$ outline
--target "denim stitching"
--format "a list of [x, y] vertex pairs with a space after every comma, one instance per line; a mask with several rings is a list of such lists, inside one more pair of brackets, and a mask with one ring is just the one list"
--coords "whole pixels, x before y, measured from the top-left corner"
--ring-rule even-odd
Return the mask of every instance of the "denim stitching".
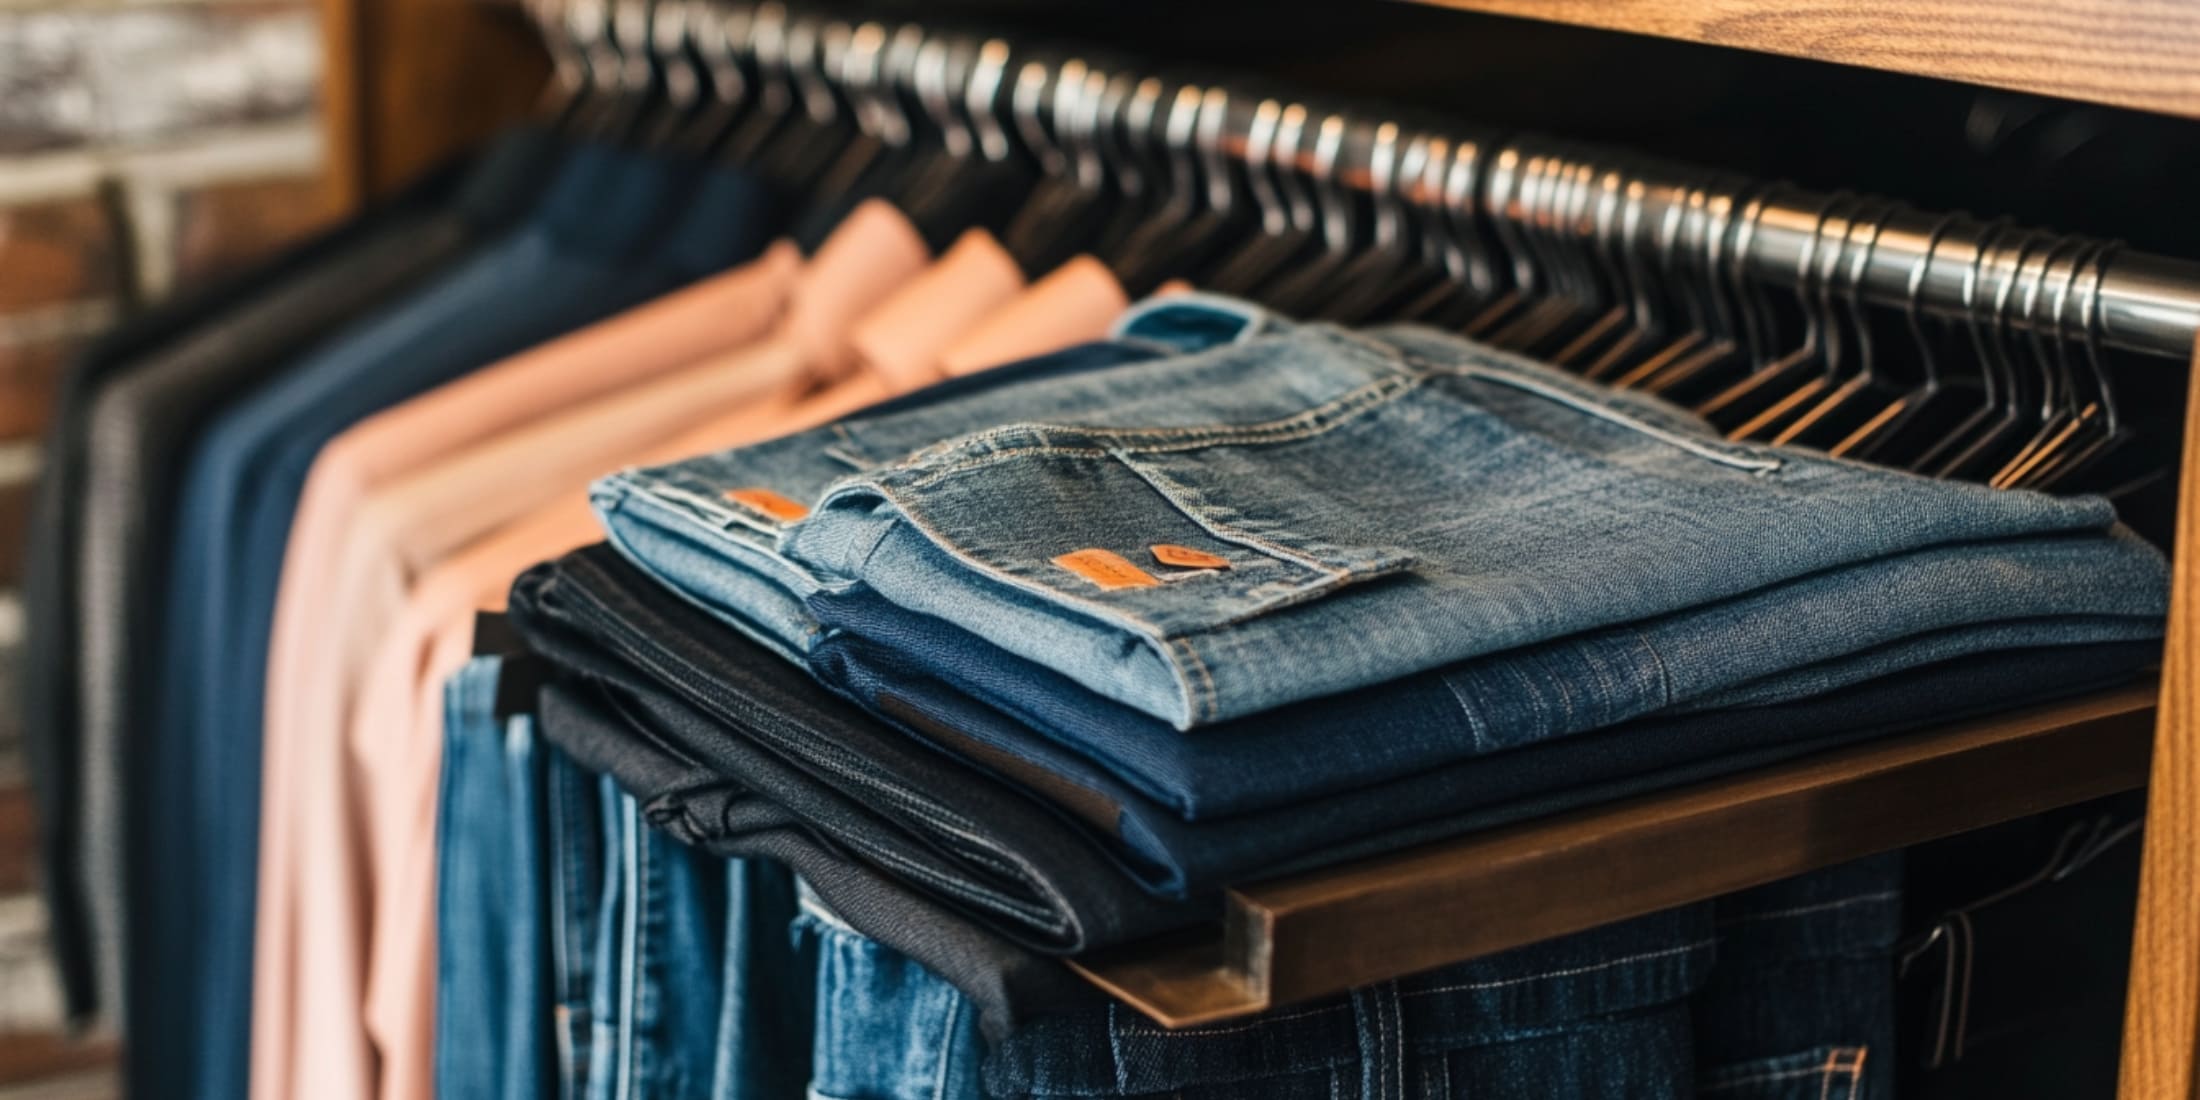
[[953, 1008], [947, 1015], [942, 1028], [943, 1033], [939, 1047], [940, 1055], [936, 1063], [932, 1100], [945, 1100], [948, 1094], [948, 1079], [958, 1032], [957, 1024], [970, 1009], [969, 1001], [957, 996], [953, 1001]]
[[[1198, 1027], [1178, 1029], [1145, 1026], [1139, 1018], [1131, 1018], [1127, 1025], [1111, 1025], [1120, 1033], [1143, 1037], [1168, 1036], [1187, 1038], [1201, 1038], [1240, 1033], [1261, 1029], [1280, 1022], [1333, 1014], [1341, 1010], [1343, 1006], [1332, 1005], [1286, 1013], [1265, 1013], [1250, 1023], [1222, 1027]], [[1111, 1003], [1110, 1010], [1112, 1016], [1117, 1006]]]
[[868, 454], [847, 428], [848, 421], [836, 421], [830, 427], [840, 442], [823, 448], [824, 452], [857, 469], [878, 465]]
[[1634, 431], [1711, 461], [1759, 474], [1767, 474], [1782, 469], [1786, 463], [1782, 459], [1762, 458], [1730, 453], [1656, 425], [1647, 420], [1531, 379], [1519, 377], [1482, 367], [1463, 366], [1455, 368], [1434, 368], [1453, 375], [1478, 379], [1536, 395], [1570, 408], [1581, 414]]
[[1126, 1061], [1123, 1056], [1121, 1045], [1124, 1034], [1119, 1022], [1122, 1006], [1111, 999], [1106, 1003], [1109, 1064], [1109, 1068], [1118, 1092], [1128, 1093], [1129, 1085], [1126, 1074]]
[[[1165, 453], [1225, 446], [1273, 445], [1317, 437], [1339, 428], [1362, 413], [1385, 406], [1426, 383], [1422, 379], [1408, 377], [1387, 379], [1362, 387], [1323, 404], [1282, 419], [1243, 426], [1155, 429], [1094, 428], [1032, 422], [1018, 423], [960, 437], [936, 453], [920, 453], [881, 471], [883, 475], [909, 474], [908, 487], [921, 488], [948, 476], [1017, 458], [1043, 454], [1088, 455], [1118, 451], [1134, 454]], [[1025, 446], [1007, 446], [934, 467], [936, 462], [1003, 438], [1049, 434], [1065, 435], [1095, 441], [1088, 445], [1037, 443]]]
[[1476, 748], [1484, 752], [1491, 751], [1492, 735], [1483, 719], [1469, 701], [1466, 694], [1451, 676], [1445, 675], [1438, 678], [1459, 704], [1461, 711], [1469, 725], [1472, 739]]
[[1679, 946], [1625, 956], [1591, 965], [1553, 970], [1525, 976], [1479, 982], [1463, 983], [1403, 992], [1402, 997], [1423, 996], [1444, 993], [1497, 988], [1556, 978], [1575, 976], [1638, 962], [1688, 953], [1714, 946], [1715, 940], [1706, 939]]
[[1868, 1047], [1850, 1048], [1850, 1057], [1844, 1062], [1839, 1048], [1829, 1051], [1825, 1061], [1804, 1068], [1752, 1073], [1738, 1076], [1723, 1077], [1699, 1087], [1702, 1092], [1721, 1091], [1748, 1084], [1807, 1077], [1818, 1077], [1828, 1083], [1840, 1077], [1847, 1077], [1855, 1088], [1850, 1094], [1851, 1100], [1858, 1100], [1862, 1095], [1861, 1073], [1868, 1054]]
[[[949, 538], [926, 521], [882, 486], [878, 490], [882, 497], [899, 508], [901, 520], [909, 523], [941, 548], [983, 574], [993, 577], [1003, 583], [1031, 594], [1066, 602], [1095, 616], [1129, 624], [1145, 635], [1141, 640], [1151, 643], [1153, 639], [1169, 640], [1170, 636], [1155, 624], [1128, 610], [1095, 601], [1064, 589], [1055, 588], [999, 570]], [[1165, 661], [1177, 683], [1180, 698], [1190, 707], [1194, 689], [1187, 679], [1185, 670], [1177, 661]]]
[[1735, 448], [1719, 448], [1699, 440], [1693, 440], [1675, 430], [1660, 426], [1647, 416], [1603, 404], [1590, 396], [1570, 392], [1566, 387], [1534, 378], [1522, 367], [1541, 368], [1527, 359], [1511, 356], [1479, 356], [1480, 361], [1442, 363], [1411, 349], [1397, 348], [1399, 356], [1410, 366], [1430, 374], [1474, 378], [1539, 396], [1589, 416], [1644, 434], [1710, 460], [1765, 475], [1785, 467], [1785, 459], [1755, 456]]
[[1657, 703], [1647, 709], [1653, 711], [1674, 703], [1674, 691], [1672, 678], [1662, 656], [1650, 639], [1641, 629], [1630, 624], [1628, 628], [1638, 639], [1653, 668], [1658, 682]]
[[1198, 675], [1200, 687], [1187, 693], [1191, 722], [1195, 725], [1210, 717], [1219, 709], [1216, 697], [1217, 692], [1211, 671], [1187, 638], [1173, 637], [1166, 640], [1171, 649], [1180, 652]]
[[627, 811], [633, 806], [630, 796], [620, 799], [620, 862], [625, 896], [620, 922], [626, 933], [621, 939], [617, 976], [621, 986], [616, 999], [620, 1007], [613, 1056], [613, 1096], [621, 1100], [630, 1095], [633, 1075], [635, 1010], [633, 999], [638, 978], [635, 957], [640, 938], [639, 919], [639, 886], [640, 866], [638, 825]]
[[1407, 1041], [1402, 1013], [1402, 1004], [1395, 981], [1380, 984], [1378, 994], [1385, 1015], [1397, 1031], [1396, 1041], [1391, 1044], [1391, 1050], [1394, 1055], [1397, 1086], [1396, 1095], [1402, 1099], [1407, 1081], [1406, 1053]]
[[1246, 544], [1322, 574], [1330, 581], [1345, 579], [1353, 568], [1368, 568], [1365, 563], [1332, 566], [1308, 553], [1247, 533], [1218, 517], [1207, 506], [1194, 504], [1186, 498], [1196, 494], [1160, 471], [1144, 467], [1129, 460], [1128, 455], [1111, 455], [1121, 466], [1144, 482], [1172, 506], [1212, 534], [1224, 540]]
[[1786, 909], [1736, 915], [1721, 919], [1718, 924], [1722, 927], [1755, 922], [1796, 917], [1849, 906], [1896, 899], [1901, 892], [1889, 890], [1854, 896], [1842, 899]]
[[1372, 1055], [1375, 1061], [1376, 1074], [1375, 1087], [1377, 1100], [1390, 1100], [1388, 1049], [1391, 1047], [1388, 1014], [1380, 998], [1380, 987], [1370, 994], [1376, 998], [1375, 1005], [1376, 1044]]

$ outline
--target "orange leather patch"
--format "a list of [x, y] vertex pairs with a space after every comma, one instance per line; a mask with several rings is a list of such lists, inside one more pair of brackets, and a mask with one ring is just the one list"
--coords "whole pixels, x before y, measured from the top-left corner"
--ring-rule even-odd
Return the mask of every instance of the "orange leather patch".
[[798, 521], [809, 515], [809, 509], [800, 503], [773, 491], [761, 488], [745, 488], [726, 491], [725, 497], [749, 509], [785, 523]]
[[1057, 556], [1051, 559], [1054, 564], [1079, 576], [1106, 590], [1159, 586], [1160, 582], [1123, 557], [1105, 549], [1088, 548]]
[[1184, 568], [1215, 569], [1228, 569], [1231, 563], [1226, 559], [1213, 554], [1173, 544], [1155, 544], [1149, 548], [1154, 558], [1162, 564]]

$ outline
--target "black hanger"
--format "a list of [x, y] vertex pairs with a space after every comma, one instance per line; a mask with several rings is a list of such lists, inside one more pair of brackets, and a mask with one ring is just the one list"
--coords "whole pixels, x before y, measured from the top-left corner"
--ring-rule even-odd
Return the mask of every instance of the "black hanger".
[[1200, 270], [1207, 260], [1257, 225], [1245, 185], [1222, 146], [1228, 125], [1229, 97], [1225, 90], [1186, 85], [1178, 88], [1167, 111], [1158, 115], [1162, 125], [1160, 145], [1168, 154], [1167, 196], [1150, 219], [1128, 234], [1110, 262], [1133, 297], [1148, 295], [1165, 282]]

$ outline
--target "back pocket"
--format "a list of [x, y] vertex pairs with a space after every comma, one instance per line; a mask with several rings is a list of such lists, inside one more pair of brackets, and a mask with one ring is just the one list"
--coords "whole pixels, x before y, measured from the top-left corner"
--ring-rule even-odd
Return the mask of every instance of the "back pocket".
[[1173, 637], [1217, 628], [1410, 567], [1416, 559], [1408, 553], [1386, 547], [1337, 545], [1231, 509], [1227, 486], [1190, 486], [1114, 450], [1104, 438], [1061, 429], [1032, 427], [998, 433], [983, 451], [886, 490], [905, 517], [959, 565], [1052, 603], [1127, 624], [1144, 634]]

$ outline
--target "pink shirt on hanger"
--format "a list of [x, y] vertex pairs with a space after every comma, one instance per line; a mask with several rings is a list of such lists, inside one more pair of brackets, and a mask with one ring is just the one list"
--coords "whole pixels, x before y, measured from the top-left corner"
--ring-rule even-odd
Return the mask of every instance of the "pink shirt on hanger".
[[[399, 1069], [363, 1022], [372, 905], [371, 852], [373, 805], [360, 801], [341, 733], [355, 686], [382, 628], [405, 597], [409, 575], [447, 550], [530, 510], [571, 482], [607, 470], [621, 455], [708, 410], [800, 385], [808, 359], [787, 353], [788, 339], [766, 341], [756, 356], [728, 349], [751, 343], [771, 323], [779, 333], [826, 332], [846, 322], [832, 314], [919, 271], [926, 255], [920, 236], [899, 212], [881, 203], [858, 208], [806, 265], [786, 246], [773, 252], [771, 294], [757, 293], [747, 303], [716, 302], [720, 339], [680, 345], [679, 371], [562, 414], [526, 423], [370, 492], [352, 511], [348, 533], [316, 589], [315, 614], [339, 629], [321, 632], [316, 660], [292, 663], [286, 709], [271, 712], [270, 745], [281, 744], [279, 789], [290, 798], [263, 818], [291, 839], [280, 854], [290, 857], [262, 878], [263, 913], [293, 922], [295, 939], [286, 958], [279, 942], [265, 944], [280, 961], [266, 970], [255, 1018], [255, 1096], [377, 1094], [376, 1069], [386, 1076]], [[656, 353], [656, 346], [630, 349], [599, 340], [592, 349], [595, 371], [633, 379], [634, 372], [608, 369], [623, 357]], [[420, 402], [430, 407], [453, 395], [440, 390]]]
[[[362, 644], [323, 602], [331, 571], [339, 568], [352, 543], [351, 520], [360, 502], [376, 485], [477, 438], [673, 368], [711, 350], [752, 338], [773, 315], [798, 259], [790, 246], [777, 246], [750, 263], [483, 369], [360, 422], [325, 446], [310, 471], [288, 539], [271, 638], [263, 755], [262, 820], [255, 943], [252, 1065], [253, 1096], [265, 1100], [288, 1096], [294, 1056], [301, 1052], [300, 983], [324, 981], [299, 965], [348, 941], [342, 912], [325, 925], [301, 926], [296, 885], [301, 831], [289, 826], [306, 791], [297, 784], [297, 750], [313, 751], [314, 730], [334, 730], [325, 705], [345, 655]], [[331, 1085], [371, 1072], [371, 1061], [357, 1044], [336, 1043], [316, 1070]]]
[[[855, 370], [863, 361], [845, 338], [914, 299], [927, 317], [980, 311], [982, 303], [1012, 295], [1022, 281], [1004, 252], [968, 247], [925, 268], [921, 240], [898, 212], [877, 203], [860, 209], [829, 238], [799, 276], [783, 319], [770, 337], [559, 417], [519, 427], [370, 495], [361, 507], [363, 569], [348, 588], [359, 595], [348, 616], [379, 638], [402, 608], [414, 580], [449, 555], [526, 511], [509, 507], [515, 499], [546, 500], [587, 483], [714, 410], [781, 409], [780, 397]], [[430, 1014], [378, 1012], [379, 959], [402, 950], [407, 930], [382, 917], [385, 906], [413, 896], [375, 872], [395, 841], [383, 826], [403, 822], [412, 811], [387, 798], [367, 757], [388, 731], [372, 721], [327, 772], [327, 781], [357, 794], [363, 823], [351, 827], [355, 848], [363, 839], [369, 865], [340, 875], [331, 868], [307, 895], [338, 898], [364, 887], [369, 898], [365, 992], [349, 1006], [355, 1020], [364, 1008], [367, 1036], [381, 1058], [382, 1096], [419, 1097], [432, 1081]], [[893, 344], [898, 355], [928, 361], [925, 332], [902, 332]], [[882, 238], [880, 219], [896, 228]], [[376, 693], [370, 678], [360, 700]], [[931, 278], [944, 268], [957, 278]], [[353, 678], [372, 677], [371, 665]]]

